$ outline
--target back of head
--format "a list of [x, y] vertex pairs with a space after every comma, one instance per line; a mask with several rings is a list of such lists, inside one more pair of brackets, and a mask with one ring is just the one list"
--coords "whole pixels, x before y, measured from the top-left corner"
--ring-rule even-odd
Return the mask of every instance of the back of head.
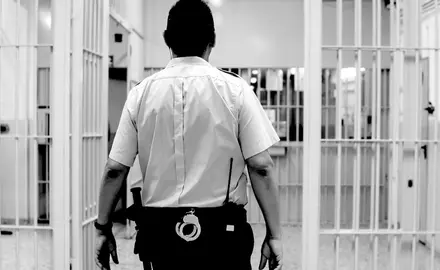
[[164, 38], [166, 43], [178, 57], [195, 56], [202, 56], [208, 46], [214, 47], [215, 43], [215, 31], [214, 22], [211, 10], [206, 2], [201, 0], [180, 0], [170, 9], [168, 17], [167, 28], [164, 32]]

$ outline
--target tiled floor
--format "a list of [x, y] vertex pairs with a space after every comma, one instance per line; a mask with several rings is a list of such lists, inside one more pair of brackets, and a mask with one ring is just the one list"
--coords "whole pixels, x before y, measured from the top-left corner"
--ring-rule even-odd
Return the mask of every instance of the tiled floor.
[[[17, 269], [16, 258], [16, 236], [0, 236], [1, 270], [32, 270], [36, 269], [41, 270], [50, 270], [51, 253], [50, 242], [51, 238], [49, 233], [39, 233], [39, 237], [38, 246], [35, 248], [33, 239], [34, 233], [28, 232], [20, 232], [20, 267]], [[301, 261], [301, 229], [294, 227], [284, 227], [284, 270], [300, 269]], [[137, 256], [132, 254], [133, 246], [133, 240], [124, 239], [123, 232], [117, 234], [118, 249], [120, 265], [112, 265], [112, 269], [117, 270], [141, 270], [142, 268]], [[321, 236], [320, 261], [320, 269], [327, 270], [334, 269], [334, 251], [333, 238], [329, 236]], [[354, 256], [352, 252], [352, 243], [350, 237], [341, 238], [340, 253], [340, 262], [339, 269], [354, 269]], [[359, 270], [373, 269], [370, 248], [369, 236], [360, 238], [359, 249]], [[387, 237], [382, 237], [379, 242], [378, 269], [383, 270], [390, 269], [390, 253], [388, 247]], [[418, 244], [416, 254], [417, 260], [415, 264], [415, 270], [430, 270], [430, 252], [424, 247]], [[255, 238], [255, 247], [252, 259], [253, 268], [258, 270], [259, 254], [265, 231], [263, 226], [253, 226]], [[412, 269], [411, 249], [407, 247], [401, 249], [396, 270], [408, 270]], [[437, 256], [433, 270], [440, 270], [440, 260]], [[35, 250], [38, 250], [38, 261], [35, 260], [36, 256]], [[34, 267], [37, 262], [38, 268]]]

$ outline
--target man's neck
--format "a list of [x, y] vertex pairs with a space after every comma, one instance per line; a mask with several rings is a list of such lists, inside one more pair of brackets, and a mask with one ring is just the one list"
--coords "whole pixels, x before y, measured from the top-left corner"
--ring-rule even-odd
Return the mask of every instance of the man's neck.
[[[205, 55], [201, 56], [193, 56], [195, 57], [199, 57], [203, 59], [208, 62], [209, 62], [209, 55]], [[173, 60], [175, 58], [179, 58], [177, 55], [173, 54], [172, 56]]]

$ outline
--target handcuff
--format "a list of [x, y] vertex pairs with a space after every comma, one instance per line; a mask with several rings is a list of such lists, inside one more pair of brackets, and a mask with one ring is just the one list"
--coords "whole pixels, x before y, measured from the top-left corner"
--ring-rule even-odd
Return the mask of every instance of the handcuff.
[[[186, 213], [186, 214], [183, 218], [183, 222], [178, 222], [175, 227], [176, 233], [177, 235], [188, 242], [198, 239], [201, 233], [201, 226], [199, 222], [198, 217], [194, 215], [195, 211], [194, 209], [193, 209]], [[187, 226], [192, 224], [193, 228], [193, 229], [191, 233], [187, 235], [185, 235], [183, 231], [186, 226]]]

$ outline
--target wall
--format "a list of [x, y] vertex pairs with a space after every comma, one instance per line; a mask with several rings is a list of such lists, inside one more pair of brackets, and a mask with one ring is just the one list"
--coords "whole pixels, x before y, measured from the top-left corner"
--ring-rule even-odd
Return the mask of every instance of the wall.
[[[299, 0], [283, 1], [251, 1], [223, 0], [223, 6], [216, 8], [212, 8], [216, 21], [217, 44], [210, 61], [216, 66], [229, 67], [282, 67], [303, 66], [303, 40], [304, 36], [303, 29], [304, 25], [303, 2]], [[167, 14], [175, 0], [145, 0], [145, 34], [146, 38], [145, 51], [145, 67], [164, 67], [169, 59], [169, 52], [162, 38], [162, 33], [166, 26]], [[336, 45], [336, 4], [331, 2], [323, 4], [323, 43], [327, 45]], [[354, 45], [354, 11], [353, 2], [344, 0], [343, 35], [343, 45]], [[362, 35], [363, 45], [372, 45], [372, 2], [365, 2], [363, 6]], [[384, 8], [382, 12], [382, 39], [383, 45], [389, 45], [389, 11]], [[336, 67], [336, 52], [328, 52], [323, 54], [323, 67]], [[354, 53], [345, 53], [344, 66], [353, 66], [354, 60]], [[371, 61], [371, 53], [365, 53], [363, 66], [368, 67]], [[384, 66], [388, 64], [389, 58], [384, 55]]]
[[[113, 19], [111, 18], [109, 22], [109, 55], [113, 57], [113, 67], [127, 67], [128, 51], [128, 45], [129, 35], [127, 30]], [[119, 43], [115, 42], [115, 38], [114, 35], [118, 33], [123, 35], [122, 40], [123, 41]]]
[[110, 79], [109, 82], [109, 119], [110, 129], [112, 133], [116, 132], [119, 122], [122, 110], [124, 106], [127, 95], [127, 82], [125, 81], [114, 80]]

